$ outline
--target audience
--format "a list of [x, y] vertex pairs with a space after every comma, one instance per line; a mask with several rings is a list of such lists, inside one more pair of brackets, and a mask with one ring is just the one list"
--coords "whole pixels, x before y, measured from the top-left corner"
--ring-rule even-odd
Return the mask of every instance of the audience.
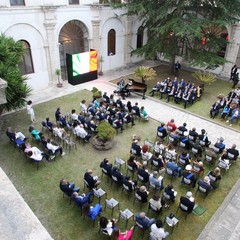
[[70, 197], [73, 193], [74, 192], [79, 192], [80, 190], [80, 188], [79, 187], [75, 187], [75, 183], [73, 182], [69, 183], [66, 179], [62, 178], [60, 181], [60, 185], [59, 186], [62, 191], [67, 195]]
[[100, 167], [106, 170], [107, 174], [107, 175], [111, 177], [112, 171], [112, 164], [108, 162], [108, 159], [107, 158], [103, 158], [105, 159], [101, 162]]
[[151, 225], [150, 240], [158, 240], [165, 239], [169, 236], [169, 232], [167, 232], [164, 230], [162, 221], [159, 218], [155, 223]]
[[[188, 191], [186, 195], [187, 196], [181, 196], [180, 199], [180, 204], [182, 204], [187, 207], [187, 210], [184, 210], [188, 213], [191, 213], [194, 207], [195, 203], [195, 201], [193, 197], [192, 196], [192, 192]], [[183, 210], [185, 209], [180, 208]]]
[[155, 186], [158, 191], [164, 188], [163, 185], [163, 177], [161, 175], [159, 176], [157, 171], [154, 171], [151, 175], [150, 173], [149, 179], [150, 185]]
[[143, 178], [143, 182], [146, 183], [149, 181], [149, 174], [147, 168], [146, 170], [147, 164], [147, 163], [145, 160], [140, 168], [138, 168], [138, 172], [137, 172], [139, 176], [141, 176]]
[[138, 224], [141, 225], [144, 230], [149, 228], [155, 221], [155, 219], [154, 218], [150, 219], [147, 217], [146, 216], [145, 212], [141, 212], [141, 213], [136, 214], [135, 219]]
[[93, 172], [90, 168], [88, 171], [87, 169], [87, 173], [86, 171], [84, 175], [84, 180], [87, 182], [90, 189], [96, 188], [100, 183], [100, 181], [99, 181], [97, 176], [93, 176]]
[[148, 196], [149, 192], [147, 190], [145, 186], [141, 186], [141, 187], [137, 189], [136, 193], [139, 197], [140, 195], [141, 201], [142, 203], [146, 203], [148, 200]]

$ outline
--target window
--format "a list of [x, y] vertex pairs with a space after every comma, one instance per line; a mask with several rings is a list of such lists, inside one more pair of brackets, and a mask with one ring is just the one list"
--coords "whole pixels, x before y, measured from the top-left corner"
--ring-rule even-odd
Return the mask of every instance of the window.
[[78, 4], [79, 4], [79, 0], [69, 0], [69, 5]]
[[116, 54], [116, 33], [114, 29], [111, 29], [108, 33], [108, 56], [111, 56]]
[[137, 33], [137, 48], [141, 48], [143, 46], [143, 42], [144, 28], [141, 26], [140, 26]]
[[25, 53], [23, 57], [22, 64], [21, 62], [22, 74], [24, 75], [32, 73], [34, 73], [34, 70], [33, 65], [31, 52], [30, 45], [27, 41], [21, 40], [21, 42], [22, 42], [25, 49]]
[[21, 6], [25, 6], [25, 1], [23, 0], [10, 0], [10, 4], [13, 6], [17, 5]]

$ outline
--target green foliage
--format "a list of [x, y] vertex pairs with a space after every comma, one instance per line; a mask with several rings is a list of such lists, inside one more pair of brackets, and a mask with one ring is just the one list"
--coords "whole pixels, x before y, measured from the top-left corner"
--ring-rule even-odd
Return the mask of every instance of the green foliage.
[[102, 96], [102, 92], [100, 91], [95, 87], [92, 87], [94, 88], [90, 91], [93, 93], [93, 98], [101, 98]]
[[215, 74], [203, 71], [199, 71], [192, 73], [192, 76], [196, 79], [205, 83], [210, 84], [216, 81], [216, 76]]
[[5, 110], [9, 111], [18, 109], [23, 107], [26, 103], [26, 98], [30, 95], [31, 89], [27, 86], [26, 82], [27, 78], [26, 76], [22, 76], [21, 70], [19, 67], [21, 63], [24, 53], [24, 48], [21, 42], [16, 42], [13, 38], [5, 36], [6, 35], [2, 34], [0, 36], [0, 77], [7, 82], [8, 86], [6, 89], [6, 95], [7, 103], [0, 106], [0, 112]]
[[145, 81], [152, 80], [154, 79], [156, 75], [156, 71], [152, 68], [143, 66], [140, 66], [136, 68], [134, 72], [135, 76], [136, 77], [141, 79], [144, 84]]
[[108, 122], [104, 121], [102, 122], [101, 122], [99, 126], [98, 126], [96, 130], [97, 132], [97, 137], [102, 140], [104, 141], [109, 140], [110, 140], [115, 136], [116, 132], [116, 131]]
[[[192, 65], [206, 67], [210, 65], [216, 65], [223, 64], [225, 60], [216, 54], [227, 44], [226, 39], [222, 38], [221, 34], [226, 27], [238, 21], [237, 18], [239, 16], [240, 8], [239, 1], [227, 1], [223, 0], [215, 1], [203, 1], [169, 0], [171, 1], [159, 0], [146, 1], [144, 0], [138, 0], [122, 5], [128, 9], [127, 16], [136, 15], [142, 22], [142, 26], [148, 31], [148, 42], [141, 48], [136, 49], [132, 53], [143, 56], [148, 59], [151, 59], [155, 57], [157, 53], [162, 53], [164, 57], [170, 60], [174, 64], [176, 55], [181, 56], [186, 60], [189, 61]], [[206, 43], [202, 44], [203, 37], [206, 37]]]

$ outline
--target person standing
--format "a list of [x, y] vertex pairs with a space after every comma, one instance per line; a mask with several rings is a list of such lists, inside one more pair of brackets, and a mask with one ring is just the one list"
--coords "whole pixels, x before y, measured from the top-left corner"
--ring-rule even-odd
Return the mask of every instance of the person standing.
[[32, 105], [32, 101], [30, 99], [27, 103], [27, 112], [30, 116], [30, 118], [33, 124], [35, 121], [35, 115], [34, 110]]
[[234, 87], [238, 84], [239, 80], [239, 70], [237, 67], [236, 70], [234, 71], [236, 71], [233, 78], [233, 84], [232, 88], [236, 88]]
[[181, 65], [178, 60], [175, 64], [175, 76], [178, 77], [179, 76], [179, 72], [181, 68]]
[[234, 77], [237, 71], [237, 68], [235, 64], [231, 69], [230, 77], [229, 81], [234, 80]]

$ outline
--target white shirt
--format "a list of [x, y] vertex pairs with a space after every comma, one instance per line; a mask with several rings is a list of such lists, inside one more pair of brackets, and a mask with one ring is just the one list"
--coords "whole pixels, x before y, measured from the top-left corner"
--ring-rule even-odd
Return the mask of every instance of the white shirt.
[[51, 143], [47, 143], [47, 148], [53, 152], [54, 154], [55, 152], [59, 147], [60, 146], [56, 146]]
[[29, 150], [30, 152], [31, 150], [33, 154], [32, 154], [31, 158], [38, 161], [41, 161], [43, 157], [42, 155], [42, 151], [40, 150], [36, 147], [31, 147]]
[[161, 240], [166, 237], [166, 235], [164, 231], [164, 228], [157, 228], [156, 224], [152, 224], [151, 227], [151, 234], [150, 232], [151, 239], [156, 240]]
[[85, 128], [81, 128], [78, 124], [75, 128], [75, 129], [77, 136], [81, 136], [79, 137], [84, 138], [89, 134], [83, 129]]
[[34, 111], [31, 104], [29, 106], [27, 103], [27, 110], [28, 114], [33, 114], [34, 112]]

